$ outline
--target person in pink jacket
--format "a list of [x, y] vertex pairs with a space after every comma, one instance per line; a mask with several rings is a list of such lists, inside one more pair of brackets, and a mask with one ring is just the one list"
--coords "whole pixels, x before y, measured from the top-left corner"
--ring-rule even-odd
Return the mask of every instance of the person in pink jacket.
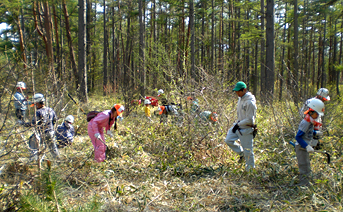
[[110, 136], [111, 137], [113, 137], [113, 134], [111, 130], [111, 126], [115, 123], [114, 129], [116, 130], [117, 126], [116, 122], [117, 120], [117, 116], [121, 115], [125, 108], [121, 105], [120, 104], [116, 104], [110, 109], [112, 110], [106, 110], [98, 114], [89, 122], [88, 127], [88, 134], [91, 139], [94, 149], [94, 158], [96, 162], [103, 162], [106, 158], [106, 146], [104, 134], [103, 130], [104, 126], [106, 130], [106, 134]]

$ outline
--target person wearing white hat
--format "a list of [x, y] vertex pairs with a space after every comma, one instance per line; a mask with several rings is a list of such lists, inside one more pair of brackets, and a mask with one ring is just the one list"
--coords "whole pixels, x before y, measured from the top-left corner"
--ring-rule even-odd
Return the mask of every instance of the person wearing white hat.
[[65, 119], [63, 123], [57, 127], [57, 131], [56, 136], [59, 148], [62, 148], [72, 144], [75, 133], [75, 132], [74, 128], [72, 124], [74, 123], [74, 118], [72, 115], [68, 115]]
[[308, 185], [310, 179], [310, 175], [311, 171], [309, 153], [314, 151], [311, 145], [311, 140], [313, 140], [313, 136], [317, 134], [322, 134], [321, 131], [315, 130], [315, 125], [318, 124], [315, 120], [320, 116], [324, 116], [324, 104], [320, 99], [314, 98], [307, 104], [309, 108], [305, 113], [306, 115], [304, 119], [300, 122], [297, 133], [295, 147], [298, 164], [299, 170], [299, 185]]
[[17, 118], [20, 119], [17, 121], [21, 124], [25, 122], [26, 111], [27, 109], [27, 105], [29, 105], [32, 103], [29, 101], [27, 101], [27, 99], [24, 95], [24, 90], [28, 89], [27, 88], [25, 83], [23, 82], [17, 82], [16, 87], [17, 92], [14, 95], [14, 106], [16, 111], [15, 113]]
[[[317, 99], [323, 102], [324, 104], [326, 101], [330, 101], [329, 90], [325, 88], [320, 88], [317, 92], [315, 97], [311, 98], [307, 100], [306, 101], [300, 111], [300, 116], [304, 118], [307, 117], [307, 119], [313, 119], [309, 116], [306, 116], [305, 112], [309, 110], [309, 104], [313, 99]], [[311, 141], [310, 145], [316, 149], [320, 149], [321, 147], [321, 145], [319, 141], [320, 137], [319, 135], [314, 135], [314, 139]], [[320, 114], [316, 119], [315, 122], [321, 124], [316, 124], [313, 128], [317, 131], [321, 131], [322, 129], [322, 119]]]
[[157, 96], [162, 105], [166, 105], [169, 104], [168, 99], [167, 101], [166, 95], [163, 90], [164, 89], [159, 89], [157, 93], [158, 94]]
[[50, 151], [54, 158], [59, 158], [59, 152], [57, 148], [55, 135], [54, 126], [57, 120], [56, 114], [54, 110], [50, 107], [46, 107], [44, 103], [45, 99], [43, 94], [37, 92], [34, 96], [33, 102], [36, 108], [36, 114], [33, 116], [31, 124], [24, 124], [27, 126], [36, 126], [38, 130], [40, 139], [34, 139], [30, 139], [29, 145], [31, 149], [31, 160], [36, 160], [39, 149], [38, 150], [39, 145], [37, 140], [40, 140], [41, 146], [45, 143], [48, 144]]
[[152, 121], [151, 116], [150, 105], [151, 107], [151, 101], [149, 99], [145, 99], [144, 102], [145, 105], [144, 110], [145, 114], [149, 121]]

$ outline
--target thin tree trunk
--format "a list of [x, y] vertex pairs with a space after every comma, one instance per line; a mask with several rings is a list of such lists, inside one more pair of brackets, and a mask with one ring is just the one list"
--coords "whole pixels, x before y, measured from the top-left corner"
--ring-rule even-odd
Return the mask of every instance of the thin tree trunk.
[[195, 49], [194, 45], [195, 45], [194, 26], [194, 11], [193, 0], [189, 0], [189, 4], [190, 12], [189, 22], [191, 34], [191, 68], [191, 78], [194, 79], [195, 79]]
[[[266, 83], [265, 58], [265, 43], [264, 34], [262, 34], [261, 39], [261, 53], [260, 57], [261, 57], [260, 61], [261, 65], [261, 80], [260, 78], [261, 86], [261, 96], [264, 97], [265, 97], [266, 89]], [[265, 29], [265, 8], [264, 0], [261, 0], [261, 31], [263, 32]]]
[[75, 57], [72, 41], [70, 29], [69, 20], [69, 16], [66, 5], [66, 0], [62, 0], [63, 11], [64, 13], [66, 33], [68, 44], [70, 56], [70, 60], [72, 65], [72, 68], [75, 79], [76, 88], [78, 87], [79, 83], [78, 71], [77, 69]]
[[[25, 71], [27, 66], [26, 64], [27, 64], [25, 49], [24, 43], [24, 39], [21, 23], [20, 16], [19, 16], [17, 21], [18, 25], [19, 39], [19, 43], [21, 54], [21, 56], [23, 60], [23, 67]], [[23, 14], [20, 15], [23, 16]]]
[[57, 63], [57, 68], [58, 78], [61, 78], [62, 74], [61, 72], [60, 59], [61, 61], [60, 56], [60, 45], [58, 29], [57, 14], [55, 9], [55, 5], [54, 4], [52, 5], [53, 13], [54, 24], [55, 34], [56, 47]]
[[86, 1], [84, 0], [79, 0], [78, 16], [79, 20], [78, 37], [78, 63], [79, 75], [78, 73], [79, 79], [79, 89], [78, 96], [80, 101], [84, 103], [87, 103], [88, 99], [87, 92], [87, 76], [86, 55], [86, 5]]
[[105, 97], [108, 92], [108, 85], [107, 87], [108, 81], [108, 75], [107, 64], [107, 60], [108, 44], [106, 24], [106, 0], [104, 0], [103, 3], [103, 8], [104, 6], [103, 13], [103, 19], [104, 17], [103, 24], [104, 42], [103, 48], [104, 46], [103, 57], [103, 94]]
[[[283, 88], [284, 75], [285, 59], [285, 52], [286, 36], [286, 32], [287, 26], [288, 25], [284, 24], [283, 37], [282, 53], [281, 57], [280, 70], [279, 89], [279, 98], [280, 102], [282, 100]], [[287, 3], [286, 1], [285, 8], [285, 16], [284, 18], [286, 24], [287, 16]]]
[[293, 43], [294, 47], [293, 66], [293, 73], [294, 77], [293, 82], [293, 99], [295, 103], [297, 103], [299, 98], [298, 97], [298, 89], [299, 89], [298, 85], [299, 81], [298, 72], [299, 67], [298, 62], [298, 1], [296, 0], [294, 0], [294, 38]]
[[145, 96], [146, 84], [145, 64], [145, 48], [144, 31], [143, 12], [143, 0], [139, 0], [139, 43], [139, 63], [140, 81], [140, 86], [141, 96], [143, 97]]

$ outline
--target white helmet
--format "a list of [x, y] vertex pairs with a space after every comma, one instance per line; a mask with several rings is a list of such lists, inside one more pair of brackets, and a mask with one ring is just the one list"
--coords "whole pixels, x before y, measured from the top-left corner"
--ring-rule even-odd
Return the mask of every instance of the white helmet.
[[34, 100], [32, 101], [35, 103], [42, 102], [46, 99], [44, 99], [44, 95], [40, 93], [36, 93], [34, 96]]
[[165, 92], [161, 89], [159, 89], [157, 93], [158, 95], [159, 96]]
[[16, 87], [19, 88], [20, 88], [24, 90], [26, 89], [26, 84], [23, 82], [17, 82]]
[[145, 99], [144, 104], [146, 105], [147, 104], [151, 104], [151, 101], [149, 99]]
[[323, 116], [324, 114], [325, 107], [323, 102], [321, 100], [314, 98], [306, 105], [310, 108], [318, 113], [319, 115]]
[[65, 121], [70, 122], [68, 123], [73, 123], [74, 121], [74, 117], [72, 115], [68, 115], [65, 119]]
[[317, 93], [317, 95], [322, 97], [325, 101], [330, 101], [329, 90], [325, 88], [320, 88]]

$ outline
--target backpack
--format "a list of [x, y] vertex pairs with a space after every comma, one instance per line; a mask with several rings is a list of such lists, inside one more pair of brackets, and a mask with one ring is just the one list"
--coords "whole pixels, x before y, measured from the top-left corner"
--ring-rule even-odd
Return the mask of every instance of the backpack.
[[102, 112], [98, 111], [91, 111], [89, 112], [88, 112], [86, 116], [87, 118], [87, 122], [89, 122], [100, 113]]

